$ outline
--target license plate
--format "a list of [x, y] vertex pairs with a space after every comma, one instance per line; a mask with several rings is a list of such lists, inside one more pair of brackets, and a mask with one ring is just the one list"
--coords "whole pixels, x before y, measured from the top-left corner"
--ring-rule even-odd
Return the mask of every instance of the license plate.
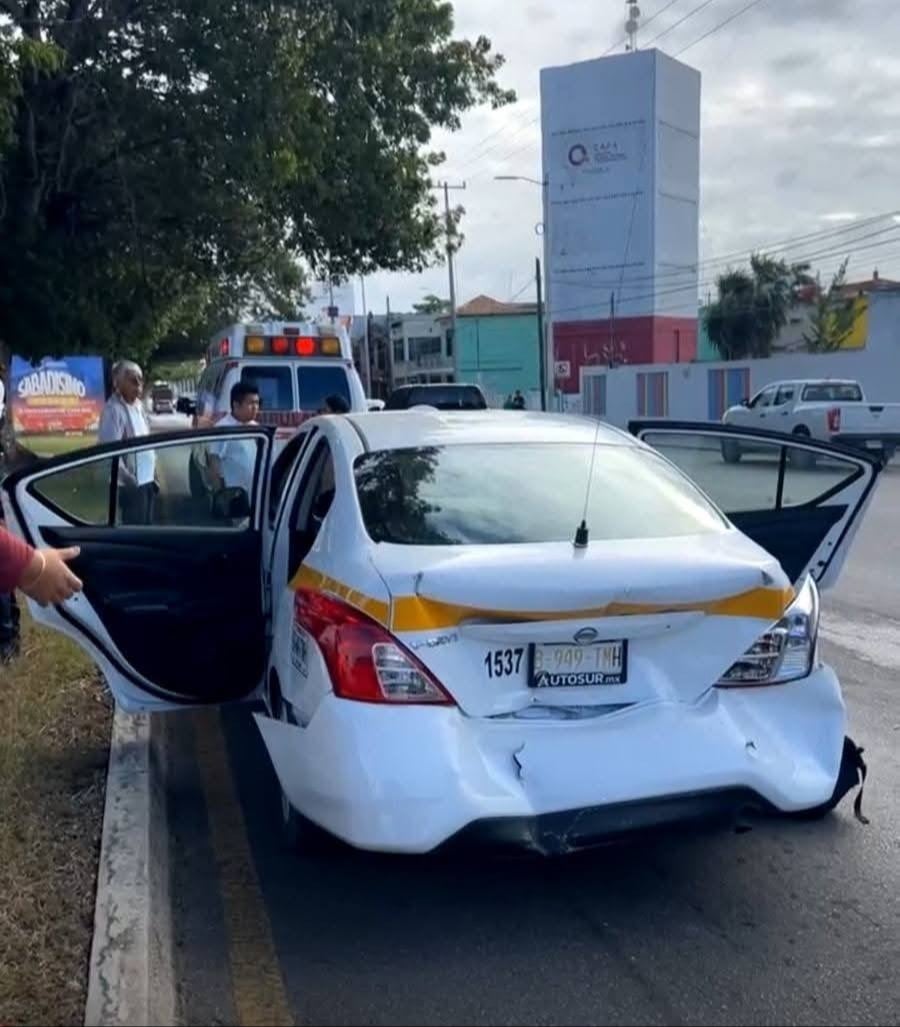
[[627, 640], [590, 643], [586, 645], [568, 644], [536, 644], [532, 646], [529, 686], [533, 688], [608, 686], [625, 684], [627, 677]]

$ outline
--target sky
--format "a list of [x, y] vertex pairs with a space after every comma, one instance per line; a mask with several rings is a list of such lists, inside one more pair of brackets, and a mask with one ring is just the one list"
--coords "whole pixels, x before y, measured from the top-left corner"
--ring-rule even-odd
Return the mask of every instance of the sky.
[[[643, 28], [637, 37], [640, 48], [654, 45], [702, 73], [700, 242], [701, 262], [736, 253], [735, 264], [752, 249], [822, 232], [842, 232], [820, 241], [800, 242], [783, 253], [789, 258], [842, 249], [812, 261], [827, 277], [850, 250], [849, 279], [869, 278], [875, 266], [883, 277], [900, 277], [900, 6], [895, 0], [759, 0], [742, 15], [750, 0], [640, 0]], [[436, 133], [432, 143], [448, 155], [436, 177], [467, 186], [450, 197], [465, 207], [463, 247], [456, 260], [457, 301], [461, 304], [482, 292], [501, 300], [534, 298], [534, 257], [541, 255], [541, 187], [527, 182], [495, 182], [494, 175], [519, 175], [541, 180], [539, 69], [624, 51], [625, 0], [524, 0], [510, 4], [489, 0], [455, 0], [457, 34], [471, 39], [484, 33], [507, 61], [498, 76], [502, 86], [517, 90], [517, 104], [495, 111], [483, 106], [468, 112], [458, 133]], [[428, 293], [448, 296], [448, 269], [442, 264], [420, 275], [380, 274], [366, 278], [366, 301], [370, 310], [406, 310]], [[896, 210], [899, 219], [854, 224]], [[363, 311], [356, 282], [356, 310]]]

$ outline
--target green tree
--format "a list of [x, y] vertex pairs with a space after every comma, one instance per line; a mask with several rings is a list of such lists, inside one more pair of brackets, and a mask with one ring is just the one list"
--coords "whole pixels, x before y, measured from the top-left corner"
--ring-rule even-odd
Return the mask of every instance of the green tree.
[[854, 300], [844, 298], [842, 290], [846, 280], [846, 272], [849, 258], [846, 258], [833, 278], [828, 290], [822, 290], [820, 275], [816, 277], [817, 288], [815, 305], [809, 320], [809, 326], [802, 336], [809, 352], [832, 352], [840, 349], [852, 335], [857, 324], [858, 310]]
[[412, 304], [414, 311], [418, 313], [436, 315], [445, 313], [450, 310], [450, 301], [439, 297], [433, 294], [427, 294], [420, 302]]
[[382, 269], [419, 271], [439, 257], [445, 229], [431, 186], [433, 169], [444, 158], [431, 147], [432, 128], [456, 129], [462, 113], [477, 103], [505, 104], [514, 97], [495, 82], [502, 60], [483, 36], [471, 42], [455, 37], [452, 6], [440, 0], [21, 0], [0, 0], [0, 132], [6, 111], [7, 143], [0, 166], [0, 331], [5, 342], [23, 356], [82, 351], [147, 358], [161, 342], [200, 335], [208, 324], [251, 309], [289, 315], [302, 308], [304, 274], [347, 276]]
[[750, 270], [736, 269], [725, 272], [717, 279], [717, 299], [706, 309], [705, 322], [710, 339], [724, 360], [731, 360], [770, 356], [773, 343], [788, 321], [797, 285], [810, 281], [807, 264], [790, 264], [763, 254], [753, 254], [750, 261]]

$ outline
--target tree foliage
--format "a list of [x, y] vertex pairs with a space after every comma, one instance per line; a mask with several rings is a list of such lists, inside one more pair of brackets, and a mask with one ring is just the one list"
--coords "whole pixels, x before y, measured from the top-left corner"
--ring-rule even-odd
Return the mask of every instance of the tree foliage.
[[706, 309], [705, 322], [710, 339], [724, 360], [731, 360], [770, 356], [773, 343], [788, 321], [797, 286], [809, 282], [808, 265], [788, 263], [763, 254], [751, 255], [750, 270], [732, 269], [719, 276], [717, 283], [717, 299]]
[[849, 257], [844, 260], [827, 290], [822, 289], [820, 275], [816, 279], [817, 287], [815, 304], [809, 320], [809, 326], [802, 336], [809, 352], [831, 352], [841, 349], [854, 332], [858, 317], [858, 309], [854, 300], [844, 298], [843, 294]]
[[502, 105], [514, 98], [495, 82], [502, 61], [486, 39], [455, 39], [452, 6], [440, 0], [0, 0], [0, 137], [7, 128], [0, 166], [0, 337], [23, 356], [82, 351], [146, 356], [163, 340], [181, 340], [244, 309], [294, 315], [303, 303], [301, 268], [340, 277], [382, 269], [419, 270], [438, 257], [444, 229], [430, 178], [442, 156], [430, 150], [432, 128], [457, 129], [462, 113], [479, 102]]
[[442, 298], [434, 294], [427, 294], [420, 302], [412, 304], [414, 311], [421, 314], [437, 315], [447, 313], [450, 309], [450, 301]]

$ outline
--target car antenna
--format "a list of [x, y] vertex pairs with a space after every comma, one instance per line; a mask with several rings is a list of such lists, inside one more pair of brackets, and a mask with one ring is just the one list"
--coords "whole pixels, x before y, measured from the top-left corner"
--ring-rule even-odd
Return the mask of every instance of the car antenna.
[[584, 549], [588, 547], [589, 541], [589, 531], [586, 519], [590, 500], [594, 466], [598, 443], [599, 434], [603, 423], [598, 417], [592, 448], [591, 460], [587, 483], [585, 500], [582, 520], [576, 531], [573, 544], [576, 549]]

